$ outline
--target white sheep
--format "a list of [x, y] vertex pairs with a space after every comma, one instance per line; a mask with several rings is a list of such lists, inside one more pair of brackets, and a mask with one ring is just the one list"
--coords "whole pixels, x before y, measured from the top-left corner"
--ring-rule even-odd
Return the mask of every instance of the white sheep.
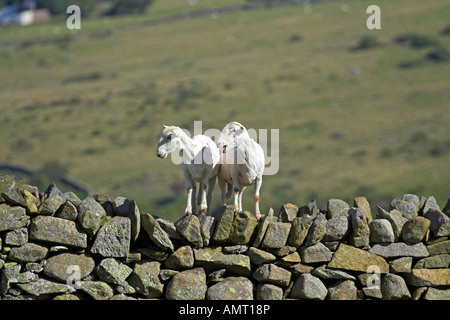
[[259, 193], [262, 183], [262, 177], [265, 166], [265, 159], [264, 152], [261, 146], [250, 137], [245, 127], [241, 124], [237, 122], [231, 122], [225, 126], [217, 140], [217, 144], [221, 153], [221, 163], [218, 175], [218, 179], [222, 194], [222, 206], [225, 205], [226, 198], [225, 189], [226, 184], [232, 184], [235, 193], [234, 200], [234, 208], [236, 212], [242, 211], [242, 194], [246, 187], [254, 183], [255, 216], [259, 220], [261, 216], [259, 206]]
[[195, 209], [196, 182], [200, 183], [197, 204], [201, 204], [201, 212], [210, 215], [212, 192], [214, 188], [219, 167], [220, 157], [219, 150], [214, 142], [208, 137], [204, 135], [197, 135], [191, 138], [180, 128], [176, 126], [162, 126], [164, 127], [157, 146], [157, 156], [160, 158], [165, 158], [171, 153], [175, 151], [182, 151], [182, 166], [187, 189], [187, 205], [185, 211], [185, 215], [190, 215]]

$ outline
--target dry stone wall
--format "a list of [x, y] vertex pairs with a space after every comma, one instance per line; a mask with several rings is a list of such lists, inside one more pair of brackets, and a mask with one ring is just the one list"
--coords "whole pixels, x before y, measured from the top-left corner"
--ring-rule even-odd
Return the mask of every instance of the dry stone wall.
[[314, 299], [318, 300], [407, 299], [450, 300], [450, 217], [450, 200], [442, 210], [433, 197], [426, 198], [408, 194], [393, 199], [389, 208], [378, 208], [373, 216], [367, 198], [357, 197], [351, 205], [339, 199], [328, 199], [327, 208], [319, 209], [314, 200], [300, 207], [290, 203], [284, 204], [277, 213], [271, 209], [258, 222], [252, 213], [245, 211], [234, 214], [232, 206], [223, 207], [211, 217], [201, 214], [182, 217], [175, 223], [140, 210], [134, 201], [121, 197], [111, 200], [107, 195], [95, 194], [82, 200], [71, 192], [62, 193], [53, 183], [42, 193], [36, 187], [24, 184], [10, 176], [1, 176], [0, 181], [0, 296], [2, 300], [29, 299], [102, 299], [228, 300], [241, 299], [275, 300], [286, 299]]

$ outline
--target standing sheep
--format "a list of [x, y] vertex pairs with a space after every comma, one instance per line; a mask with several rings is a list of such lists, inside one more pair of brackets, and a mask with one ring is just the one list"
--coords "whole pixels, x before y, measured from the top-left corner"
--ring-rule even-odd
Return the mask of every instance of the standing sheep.
[[195, 204], [196, 182], [200, 183], [197, 204], [201, 204], [201, 212], [210, 214], [212, 192], [214, 188], [219, 167], [220, 155], [219, 151], [215, 143], [208, 137], [204, 135], [197, 135], [191, 138], [180, 128], [176, 126], [162, 126], [164, 127], [157, 146], [157, 156], [160, 158], [166, 158], [170, 153], [181, 150], [182, 154], [182, 166], [187, 189], [187, 205], [185, 211], [185, 215], [189, 215], [195, 212]]
[[264, 152], [261, 146], [250, 137], [245, 127], [241, 124], [237, 122], [230, 122], [223, 129], [217, 141], [221, 154], [221, 164], [218, 175], [218, 179], [222, 194], [222, 206], [225, 205], [226, 196], [225, 191], [225, 187], [227, 183], [233, 185], [234, 193], [234, 207], [236, 212], [242, 211], [242, 194], [246, 187], [254, 183], [254, 190], [255, 212], [256, 218], [259, 220], [261, 216], [259, 206], [259, 193], [262, 182], [262, 177], [265, 165], [265, 159]]

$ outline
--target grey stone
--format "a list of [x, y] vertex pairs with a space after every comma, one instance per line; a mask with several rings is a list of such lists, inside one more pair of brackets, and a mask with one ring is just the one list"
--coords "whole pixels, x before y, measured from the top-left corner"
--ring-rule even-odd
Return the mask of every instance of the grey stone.
[[328, 288], [328, 293], [327, 298], [330, 300], [357, 300], [357, 288], [353, 280], [342, 280], [330, 285]]
[[450, 255], [448, 254], [439, 254], [441, 255], [437, 255], [421, 259], [415, 264], [414, 269], [425, 269], [444, 268], [449, 268], [450, 259]]
[[422, 209], [424, 214], [429, 210], [431, 209], [436, 210], [442, 212], [436, 201], [435, 197], [433, 196], [431, 196], [426, 199]]
[[30, 271], [24, 271], [26, 272], [19, 273], [15, 278], [10, 281], [10, 283], [28, 283], [37, 281], [39, 278], [40, 277], [36, 274]]
[[95, 270], [97, 275], [99, 279], [105, 282], [119, 285], [124, 283], [127, 278], [129, 277], [133, 270], [128, 265], [124, 264], [113, 258], [105, 258], [96, 266]]
[[176, 274], [180, 272], [180, 271], [168, 269], [161, 269], [160, 272], [159, 276], [162, 281], [165, 282], [170, 279]]
[[296, 218], [298, 211], [298, 206], [294, 204], [290, 203], [286, 203], [280, 208], [278, 218], [278, 222], [292, 222], [294, 218]]
[[5, 204], [0, 204], [0, 231], [15, 230], [26, 226], [29, 222], [29, 218], [26, 214], [26, 209], [18, 206], [14, 207], [11, 207]]
[[227, 205], [229, 206], [224, 206], [220, 208], [218, 212], [214, 216], [216, 223], [216, 227], [212, 238], [213, 242], [218, 243], [222, 243], [229, 239], [228, 238], [230, 234], [235, 213], [234, 214], [234, 209], [233, 205]]
[[171, 269], [180, 270], [192, 268], [194, 264], [194, 256], [192, 248], [189, 246], [183, 246], [179, 248], [165, 260], [165, 267]]
[[165, 231], [171, 240], [180, 240], [184, 239], [182, 235], [177, 231], [175, 225], [172, 221], [158, 217], [156, 220], [159, 224], [161, 228]]
[[326, 298], [328, 291], [327, 289], [320, 279], [308, 273], [300, 275], [295, 282], [290, 293], [290, 297], [296, 299], [304, 299], [323, 300]]
[[318, 213], [311, 226], [309, 229], [308, 234], [306, 240], [304, 244], [306, 246], [311, 246], [316, 244], [320, 241], [322, 240], [325, 235], [326, 231], [327, 220], [324, 214], [320, 213]]
[[177, 230], [188, 242], [192, 244], [196, 247], [199, 248], [203, 247], [203, 238], [201, 232], [201, 228], [199, 219], [195, 215], [191, 214], [183, 217], [175, 223]]
[[250, 263], [250, 259], [248, 256], [241, 254], [225, 254], [221, 252], [216, 251], [211, 248], [202, 248], [197, 250], [194, 249], [194, 256], [195, 260], [194, 265], [196, 267], [203, 267], [207, 272], [215, 270], [225, 268], [229, 272], [239, 275], [247, 276], [250, 275], [251, 266]]
[[180, 272], [174, 275], [167, 286], [165, 294], [165, 298], [169, 300], [204, 300], [206, 295], [207, 288], [206, 283], [206, 276], [205, 272], [203, 268], [196, 268]]
[[33, 243], [27, 243], [19, 247], [12, 248], [8, 257], [9, 260], [24, 263], [40, 261], [46, 258], [48, 251], [46, 247]]
[[81, 290], [85, 292], [95, 300], [108, 300], [113, 297], [114, 293], [114, 290], [106, 283], [102, 281], [80, 281], [79, 284]]
[[429, 228], [430, 224], [430, 220], [427, 219], [421, 216], [416, 217], [411, 219], [404, 223], [402, 230], [402, 239], [406, 242], [413, 243], [417, 243], [422, 241], [426, 234]]
[[39, 212], [39, 214], [44, 215], [54, 215], [63, 203], [63, 200], [61, 196], [57, 194], [52, 194], [42, 202]]
[[138, 299], [125, 295], [127, 294], [118, 293], [120, 294], [117, 294], [107, 300], [136, 300]]
[[262, 248], [279, 248], [283, 247], [286, 243], [288, 238], [291, 225], [290, 223], [276, 222], [270, 222], [262, 242]]
[[81, 278], [77, 280], [85, 279], [84, 278], [91, 274], [95, 267], [95, 263], [93, 258], [85, 254], [66, 253], [62, 253], [48, 258], [43, 267], [43, 273], [47, 276], [61, 282], [67, 282], [68, 278], [74, 276], [77, 272], [80, 277]]
[[104, 208], [107, 217], [112, 217], [115, 215], [114, 212], [113, 204], [109, 196], [99, 193], [95, 193], [90, 196]]
[[355, 280], [357, 279], [353, 276], [341, 270], [331, 269], [326, 267], [326, 265], [322, 265], [314, 270], [312, 274], [321, 278], [322, 279], [337, 279], [342, 280], [340, 279], [347, 280]]
[[141, 220], [142, 226], [147, 233], [152, 242], [161, 249], [166, 251], [168, 250], [173, 251], [174, 249], [173, 244], [168, 235], [161, 227], [158, 222], [151, 214], [147, 213], [141, 213]]
[[430, 227], [429, 227], [435, 237], [440, 237], [449, 236], [450, 234], [450, 218], [444, 214], [440, 211], [432, 209], [431, 209], [424, 213], [424, 217], [430, 220]]
[[390, 243], [394, 242], [395, 236], [394, 238], [394, 234], [391, 223], [386, 219], [376, 219], [369, 223], [370, 235], [370, 242], [373, 243]]
[[204, 214], [201, 214], [197, 216], [200, 223], [200, 228], [201, 234], [203, 241], [203, 246], [208, 246], [212, 237], [214, 233], [216, 222], [214, 217], [212, 216], [208, 216]]
[[381, 257], [377, 255], [367, 251], [347, 245], [342, 243], [334, 254], [332, 259], [328, 265], [329, 268], [341, 269], [353, 271], [367, 272], [368, 268], [375, 265], [379, 267], [380, 273], [389, 273], [389, 266], [387, 262]]
[[291, 246], [298, 248], [302, 245], [308, 234], [308, 232], [312, 224], [314, 219], [309, 215], [302, 215], [304, 216], [294, 218], [291, 224], [291, 227], [287, 243]]
[[404, 224], [408, 219], [404, 217], [403, 216], [401, 212], [395, 209], [394, 209], [389, 212], [385, 211], [385, 210], [378, 206], [377, 206], [379, 218], [383, 219], [387, 219], [391, 224], [394, 234], [394, 241], [398, 241], [401, 235], [402, 228]]
[[19, 274], [21, 270], [21, 266], [22, 265], [11, 262], [9, 263], [5, 263], [2, 268], [1, 270], [0, 287], [0, 295], [3, 295], [7, 293], [10, 288], [10, 284]]
[[413, 259], [412, 257], [402, 257], [397, 259], [396, 259], [389, 262], [390, 266], [390, 272], [393, 273], [410, 273]]
[[23, 245], [28, 242], [28, 229], [26, 228], [22, 228], [7, 232], [5, 236], [5, 244], [16, 246], [20, 246]]
[[348, 217], [348, 212], [350, 208], [349, 203], [348, 205], [345, 201], [338, 199], [329, 199], [327, 202], [327, 207], [328, 219], [331, 219], [338, 216]]
[[401, 212], [404, 217], [408, 219], [411, 219], [417, 216], [420, 206], [420, 200], [418, 196], [413, 194], [404, 194], [404, 195], [397, 197], [391, 201], [390, 208], [390, 210], [395, 209]]
[[248, 244], [253, 234], [253, 232], [258, 222], [256, 218], [253, 214], [248, 211], [243, 211], [236, 214], [233, 222], [228, 241], [233, 244], [240, 244], [238, 245]]
[[235, 245], [233, 246], [226, 246], [222, 248], [222, 251], [225, 253], [244, 253], [248, 250], [248, 246], [246, 245]]
[[78, 215], [78, 211], [76, 207], [72, 202], [68, 201], [66, 201], [59, 209], [55, 214], [54, 216], [60, 218], [69, 220], [74, 221], [77, 219]]
[[253, 273], [253, 278], [257, 280], [258, 282], [269, 283], [283, 287], [287, 287], [289, 285], [291, 278], [291, 273], [285, 269], [277, 266], [273, 264], [263, 264], [259, 266]]
[[163, 290], [164, 286], [161, 282], [158, 276], [160, 272], [160, 263], [154, 261], [150, 262], [146, 261], [142, 261], [137, 263], [136, 264], [132, 273], [129, 278], [128, 282], [131, 286], [135, 288], [136, 292], [142, 294], [148, 298], [160, 298], [163, 294]]
[[259, 221], [254, 241], [253, 242], [253, 247], [259, 247], [262, 242], [266, 232], [269, 225], [273, 220], [274, 212], [272, 208], [270, 208], [267, 214], [264, 215]]
[[54, 195], [58, 195], [60, 198], [61, 196], [62, 204], [66, 202], [66, 199], [64, 195], [54, 182], [52, 182], [47, 188], [44, 192], [44, 199], [47, 199], [53, 196]]
[[26, 203], [19, 188], [12, 188], [4, 192], [0, 192], [3, 199], [10, 204], [16, 205], [19, 206], [26, 208]]
[[369, 223], [373, 220], [372, 214], [369, 202], [367, 200], [365, 197], [357, 197], [354, 199], [354, 203], [353, 206], [360, 209], [364, 214], [367, 218]]
[[97, 233], [95, 240], [91, 248], [91, 253], [99, 254], [104, 257], [127, 257], [130, 249], [131, 231], [130, 219], [128, 218], [116, 216], [104, 224]]
[[116, 197], [112, 203], [114, 212], [116, 216], [129, 217], [131, 224], [131, 238], [132, 242], [136, 241], [138, 237], [140, 232], [141, 222], [141, 217], [139, 209], [137, 205], [134, 200], [129, 200], [124, 197]]
[[276, 257], [272, 254], [268, 252], [254, 247], [250, 247], [246, 253], [250, 258], [250, 262], [255, 265], [259, 265], [264, 263], [268, 263], [272, 262], [276, 260]]
[[93, 237], [100, 228], [104, 222], [106, 216], [106, 212], [102, 206], [96, 201], [92, 197], [88, 197], [83, 200], [79, 206], [79, 210], [77, 218], [81, 225], [84, 230], [92, 237]]
[[318, 243], [312, 246], [308, 247], [300, 247], [299, 250], [302, 262], [307, 263], [327, 262], [331, 260], [332, 258], [332, 254], [328, 248], [320, 242], [318, 242]]
[[337, 241], [345, 239], [349, 232], [349, 228], [348, 217], [346, 216], [335, 216], [327, 221], [325, 234], [322, 240], [325, 242], [332, 241]]
[[362, 211], [358, 208], [352, 208], [349, 210], [349, 214], [351, 225], [351, 231], [348, 239], [349, 243], [358, 248], [362, 247], [364, 248], [369, 246], [370, 238], [370, 231], [367, 218]]
[[207, 284], [209, 285], [217, 283], [223, 280], [223, 277], [226, 272], [226, 269], [220, 269], [210, 273], [207, 277]]
[[450, 285], [450, 268], [440, 269], [416, 269], [412, 268], [411, 273], [405, 275], [405, 279], [409, 285], [416, 286], [416, 287], [429, 286], [435, 287], [446, 286]]
[[68, 293], [70, 294], [63, 294], [55, 296], [52, 300], [56, 300], [71, 301], [76, 301], [81, 300], [80, 296], [76, 294], [72, 294]]
[[252, 282], [248, 279], [244, 277], [227, 277], [222, 281], [208, 288], [207, 293], [207, 300], [253, 300], [253, 286]]
[[427, 246], [427, 249], [431, 257], [432, 256], [442, 254], [446, 254], [444, 253], [450, 254], [450, 240], [446, 240], [448, 241], [444, 241], [432, 244]]
[[382, 294], [381, 290], [379, 286], [374, 286], [372, 287], [363, 287], [362, 290], [365, 296], [372, 298], [382, 299]]
[[319, 212], [315, 198], [314, 200], [310, 201], [305, 205], [299, 208], [297, 216], [301, 217], [302, 216], [307, 215], [311, 217], [314, 220]]
[[377, 244], [372, 247], [368, 252], [375, 254], [384, 258], [393, 258], [409, 256], [410, 257], [420, 258], [427, 257], [429, 254], [426, 247], [423, 243], [411, 244], [400, 242], [396, 243], [386, 244]]
[[37, 297], [42, 296], [71, 292], [73, 292], [76, 290], [74, 288], [65, 284], [59, 283], [54, 282], [43, 279], [38, 279], [37, 281], [23, 284], [17, 284], [17, 287], [30, 294]]
[[150, 246], [146, 247], [143, 247], [136, 249], [145, 256], [149, 258], [151, 259], [149, 260], [154, 260], [162, 262], [166, 260], [169, 255], [169, 253], [165, 251], [163, 251], [159, 248]]
[[28, 214], [35, 214], [39, 212], [38, 208], [40, 205], [39, 196], [38, 194], [36, 195], [25, 189], [22, 192], [23, 197], [25, 202], [26, 208]]
[[78, 208], [82, 201], [76, 194], [70, 191], [68, 192], [66, 192], [63, 194], [66, 200], [66, 201], [70, 201], [74, 206]]
[[426, 300], [446, 300], [446, 301], [450, 300], [450, 289], [441, 289], [430, 287], [427, 291], [424, 298]]
[[22, 186], [22, 183], [19, 181], [15, 179], [17, 178], [13, 175], [3, 175], [1, 176], [0, 177], [0, 202], [5, 202], [3, 201], [7, 200], [2, 197], [2, 193], [4, 193], [10, 190], [15, 187]]
[[277, 265], [284, 267], [286, 266], [287, 267], [297, 263], [301, 262], [301, 260], [300, 256], [298, 252], [295, 252], [283, 257], [282, 257], [280, 261], [277, 262]]
[[382, 277], [381, 281], [381, 285], [382, 299], [385, 300], [403, 300], [410, 299], [411, 295], [406, 284], [404, 279], [400, 276], [390, 273], [389, 273]]
[[283, 289], [275, 285], [266, 283], [259, 283], [257, 287], [256, 294], [256, 299], [259, 300], [282, 300], [283, 298]]

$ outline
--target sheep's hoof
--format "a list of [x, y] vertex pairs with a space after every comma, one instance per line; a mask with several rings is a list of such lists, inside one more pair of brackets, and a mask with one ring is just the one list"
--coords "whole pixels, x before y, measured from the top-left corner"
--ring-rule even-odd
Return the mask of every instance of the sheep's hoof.
[[206, 202], [204, 205], [202, 202], [200, 212], [202, 213], [206, 213], [207, 211], [207, 207]]
[[185, 211], [184, 216], [188, 216], [192, 214], [192, 209], [187, 208]]
[[238, 205], [234, 205], [233, 207], [235, 215], [236, 214], [239, 212], [239, 206]]
[[259, 221], [261, 217], [261, 215], [259, 211], [257, 212], [256, 213], [256, 219]]

